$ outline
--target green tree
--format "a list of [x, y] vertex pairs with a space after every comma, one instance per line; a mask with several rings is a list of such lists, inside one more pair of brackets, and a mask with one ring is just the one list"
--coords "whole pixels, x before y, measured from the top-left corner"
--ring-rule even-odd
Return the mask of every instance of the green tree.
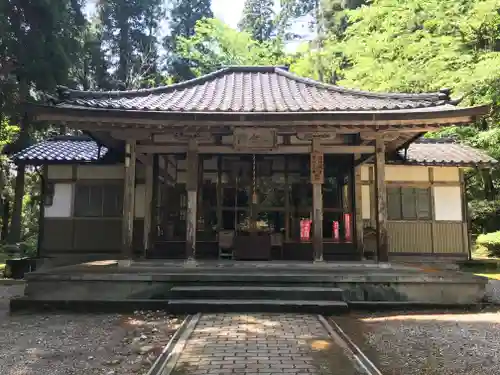
[[153, 76], [157, 75], [158, 43], [157, 37], [159, 26], [164, 14], [161, 0], [100, 0], [98, 4], [99, 19], [102, 26], [102, 38], [108, 64], [114, 71], [114, 77], [123, 88], [141, 87]]
[[110, 65], [105, 55], [104, 50], [102, 34], [102, 26], [97, 18], [86, 24], [85, 30], [82, 34], [79, 56], [77, 60], [71, 69], [72, 87], [79, 88], [85, 90], [113, 89], [113, 81], [110, 72]]
[[[431, 0], [374, 0], [366, 6], [351, 10], [344, 10], [346, 24], [341, 33], [329, 32], [320, 51], [306, 49], [293, 67], [298, 74], [313, 75], [316, 54], [330, 57], [324, 70], [325, 80], [337, 82], [341, 85], [377, 91], [400, 91], [413, 92], [434, 91], [444, 87], [450, 87], [455, 96], [463, 98], [461, 105], [472, 105], [482, 103], [492, 103], [492, 111], [490, 116], [469, 127], [452, 127], [440, 132], [439, 136], [453, 136], [489, 152], [494, 157], [500, 157], [500, 3], [496, 0], [447, 1]], [[469, 198], [474, 200], [472, 207], [485, 207], [479, 200], [495, 201], [500, 187], [500, 177], [496, 170], [470, 171], [468, 176]], [[488, 211], [478, 208], [477, 213]]]
[[[78, 55], [79, 47], [78, 41], [84, 24], [84, 19], [81, 10], [81, 3], [77, 0], [55, 0], [48, 2], [29, 2], [17, 0], [5, 0], [0, 3], [0, 63], [11, 63], [13, 67], [6, 82], [2, 82], [2, 89], [7, 89], [2, 94], [2, 118], [7, 119], [9, 124], [19, 124], [20, 132], [15, 144], [10, 150], [26, 146], [30, 136], [29, 120], [19, 104], [38, 98], [40, 92], [50, 92], [54, 90], [56, 84], [67, 83], [71, 65]], [[25, 178], [25, 169], [23, 165], [18, 168], [15, 184], [14, 202], [11, 225], [9, 236], [9, 242], [16, 243], [21, 240], [21, 216]]]
[[190, 59], [185, 56], [181, 56], [176, 52], [179, 50], [178, 43], [179, 38], [189, 38], [195, 34], [195, 28], [198, 21], [204, 18], [212, 18], [213, 14], [211, 8], [211, 0], [174, 0], [170, 8], [169, 21], [170, 28], [169, 33], [164, 40], [164, 46], [167, 53], [167, 62], [168, 70], [174, 81], [180, 81], [189, 79], [193, 77], [192, 67], [193, 63]]
[[242, 17], [238, 25], [239, 29], [250, 34], [254, 40], [261, 42], [269, 40], [275, 32], [275, 13], [273, 9], [274, 1], [272, 0], [246, 0], [245, 3]]
[[279, 65], [289, 63], [287, 56], [283, 53], [283, 46], [276, 40], [265, 42], [260, 42], [253, 40], [250, 34], [245, 32], [240, 32], [234, 29], [217, 19], [205, 19], [200, 21], [196, 24], [194, 36], [186, 38], [182, 37], [178, 39], [178, 46], [177, 53], [184, 59], [192, 62], [192, 74], [195, 76], [212, 72], [224, 66], [233, 65]]

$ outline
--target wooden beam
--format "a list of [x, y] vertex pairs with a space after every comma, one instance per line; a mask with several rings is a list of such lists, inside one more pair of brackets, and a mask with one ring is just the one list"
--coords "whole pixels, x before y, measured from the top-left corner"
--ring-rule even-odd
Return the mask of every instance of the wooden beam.
[[88, 123], [140, 124], [153, 128], [169, 128], [173, 126], [182, 127], [192, 124], [214, 125], [219, 126], [223, 124], [245, 126], [269, 126], [297, 124], [310, 125], [318, 124], [323, 125], [335, 125], [360, 124], [374, 127], [389, 124], [405, 124], [454, 123], [473, 122], [477, 116], [483, 116], [490, 111], [490, 106], [466, 107], [442, 111], [421, 111], [409, 110], [322, 112], [261, 113], [257, 112], [224, 113], [204, 112], [191, 113], [187, 112], [168, 113], [159, 111], [131, 111], [82, 108], [58, 108], [32, 105], [30, 109], [37, 120], [62, 121]]
[[123, 206], [122, 235], [122, 255], [124, 259], [131, 259], [133, 256], [133, 229], [135, 205], [135, 185], [136, 163], [136, 144], [135, 140], [129, 140], [126, 145], [124, 187]]
[[324, 180], [324, 163], [322, 150], [320, 142], [321, 142], [320, 138], [313, 138], [311, 145], [311, 178], [313, 198], [313, 243], [314, 261], [319, 262], [323, 261], [323, 200], [322, 187]]
[[385, 178], [385, 146], [382, 138], [376, 138], [375, 167], [375, 182], [377, 218], [376, 222], [377, 240], [377, 260], [380, 262], [387, 262], [389, 249], [388, 243], [387, 220], [387, 200]]
[[[356, 244], [360, 259], [363, 259], [364, 255], [364, 233], [362, 211], [362, 184], [361, 173], [362, 165], [356, 165], [354, 173], [354, 191], [355, 201], [354, 199], [355, 207], [355, 217], [356, 239]], [[355, 159], [357, 159], [361, 156], [356, 154]]]
[[196, 254], [196, 235], [197, 213], [197, 201], [198, 179], [199, 157], [195, 140], [191, 140], [187, 152], [187, 182], [186, 186], [187, 194], [187, 204], [186, 227], [186, 257], [188, 261], [194, 261]]
[[151, 247], [151, 223], [153, 207], [153, 200], [152, 202], [153, 194], [153, 185], [154, 181], [153, 172], [153, 155], [147, 155], [148, 163], [145, 167], [145, 198], [144, 221], [144, 231], [143, 236], [144, 254], [145, 258], [147, 254]]
[[[430, 227], [431, 231], [431, 251], [434, 255], [435, 251], [436, 241], [436, 232], [435, 211], [434, 188], [433, 186], [435, 178], [434, 177], [434, 168], [430, 167], [428, 169], [428, 179], [430, 194], [429, 200], [430, 198], [431, 219], [431, 223]], [[417, 213], [418, 215], [418, 210]]]
[[[230, 146], [219, 146], [215, 145], [211, 146], [207, 145], [199, 145], [196, 151], [200, 154], [247, 154], [251, 153], [260, 154], [306, 154], [310, 153], [310, 145], [302, 145], [278, 146], [269, 150], [237, 150]], [[322, 150], [324, 154], [369, 154], [375, 152], [375, 146], [359, 146], [335, 145], [327, 146], [323, 145]], [[138, 145], [137, 148], [138, 152], [146, 154], [149, 153], [171, 153], [169, 154], [185, 153], [189, 150], [187, 145]]]

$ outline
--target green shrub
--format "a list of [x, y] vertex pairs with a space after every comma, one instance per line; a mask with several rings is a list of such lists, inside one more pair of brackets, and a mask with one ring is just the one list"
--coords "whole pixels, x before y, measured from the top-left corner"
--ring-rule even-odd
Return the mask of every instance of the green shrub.
[[477, 237], [476, 244], [476, 251], [481, 252], [486, 252], [489, 256], [500, 257], [500, 231], [495, 232], [488, 233], [486, 234], [482, 234]]
[[500, 201], [498, 200], [493, 201], [479, 200], [473, 200], [469, 202], [469, 213], [472, 223], [472, 229], [473, 233], [477, 233], [492, 232], [500, 229]]

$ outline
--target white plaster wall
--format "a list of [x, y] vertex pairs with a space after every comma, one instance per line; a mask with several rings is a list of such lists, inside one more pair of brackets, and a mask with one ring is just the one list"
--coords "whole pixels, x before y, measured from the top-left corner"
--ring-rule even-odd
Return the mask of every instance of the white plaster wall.
[[458, 186], [433, 186], [434, 198], [434, 203], [435, 217], [436, 221], [463, 221], [462, 212], [462, 205], [461, 188]]
[[77, 175], [78, 179], [124, 179], [124, 165], [111, 165], [107, 166], [85, 165], [78, 166]]
[[136, 185], [135, 196], [135, 217], [138, 218], [144, 218], [145, 214], [145, 185], [143, 184], [138, 184]]
[[71, 217], [72, 213], [72, 205], [73, 197], [74, 185], [70, 183], [55, 183], [54, 186], [54, 193], [52, 205], [44, 207], [44, 213], [45, 217], [56, 218]]
[[368, 165], [362, 165], [361, 168], [361, 179], [364, 181], [368, 181], [369, 179], [369, 170], [370, 166]]
[[457, 167], [434, 167], [433, 170], [433, 175], [434, 181], [437, 181], [456, 182], [460, 181], [459, 168]]
[[414, 166], [391, 166], [385, 166], [385, 177], [386, 181], [416, 181], [420, 182], [425, 181], [429, 181], [429, 176], [428, 167]]
[[362, 218], [365, 219], [370, 219], [371, 217], [371, 209], [370, 190], [370, 186], [366, 185], [363, 185], [361, 189], [362, 203], [361, 208], [362, 206]]
[[48, 168], [48, 179], [57, 179], [72, 179], [72, 166], [70, 165], [49, 165]]

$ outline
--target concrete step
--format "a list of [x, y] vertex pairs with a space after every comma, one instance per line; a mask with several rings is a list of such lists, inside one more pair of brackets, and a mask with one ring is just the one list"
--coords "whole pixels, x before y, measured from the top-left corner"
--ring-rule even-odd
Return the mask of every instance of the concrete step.
[[299, 300], [340, 301], [344, 301], [343, 290], [339, 288], [328, 287], [296, 286], [280, 286], [238, 285], [228, 286], [224, 285], [202, 286], [174, 286], [168, 293], [166, 298], [173, 299], [196, 299], [253, 300]]
[[216, 300], [212, 299], [198, 299], [194, 300], [180, 299], [169, 300], [168, 307], [169, 311], [177, 313], [216, 312], [296, 312], [307, 313], [330, 314], [339, 314], [348, 313], [348, 303], [341, 301], [289, 300], [243, 299], [236, 300], [220, 299]]

